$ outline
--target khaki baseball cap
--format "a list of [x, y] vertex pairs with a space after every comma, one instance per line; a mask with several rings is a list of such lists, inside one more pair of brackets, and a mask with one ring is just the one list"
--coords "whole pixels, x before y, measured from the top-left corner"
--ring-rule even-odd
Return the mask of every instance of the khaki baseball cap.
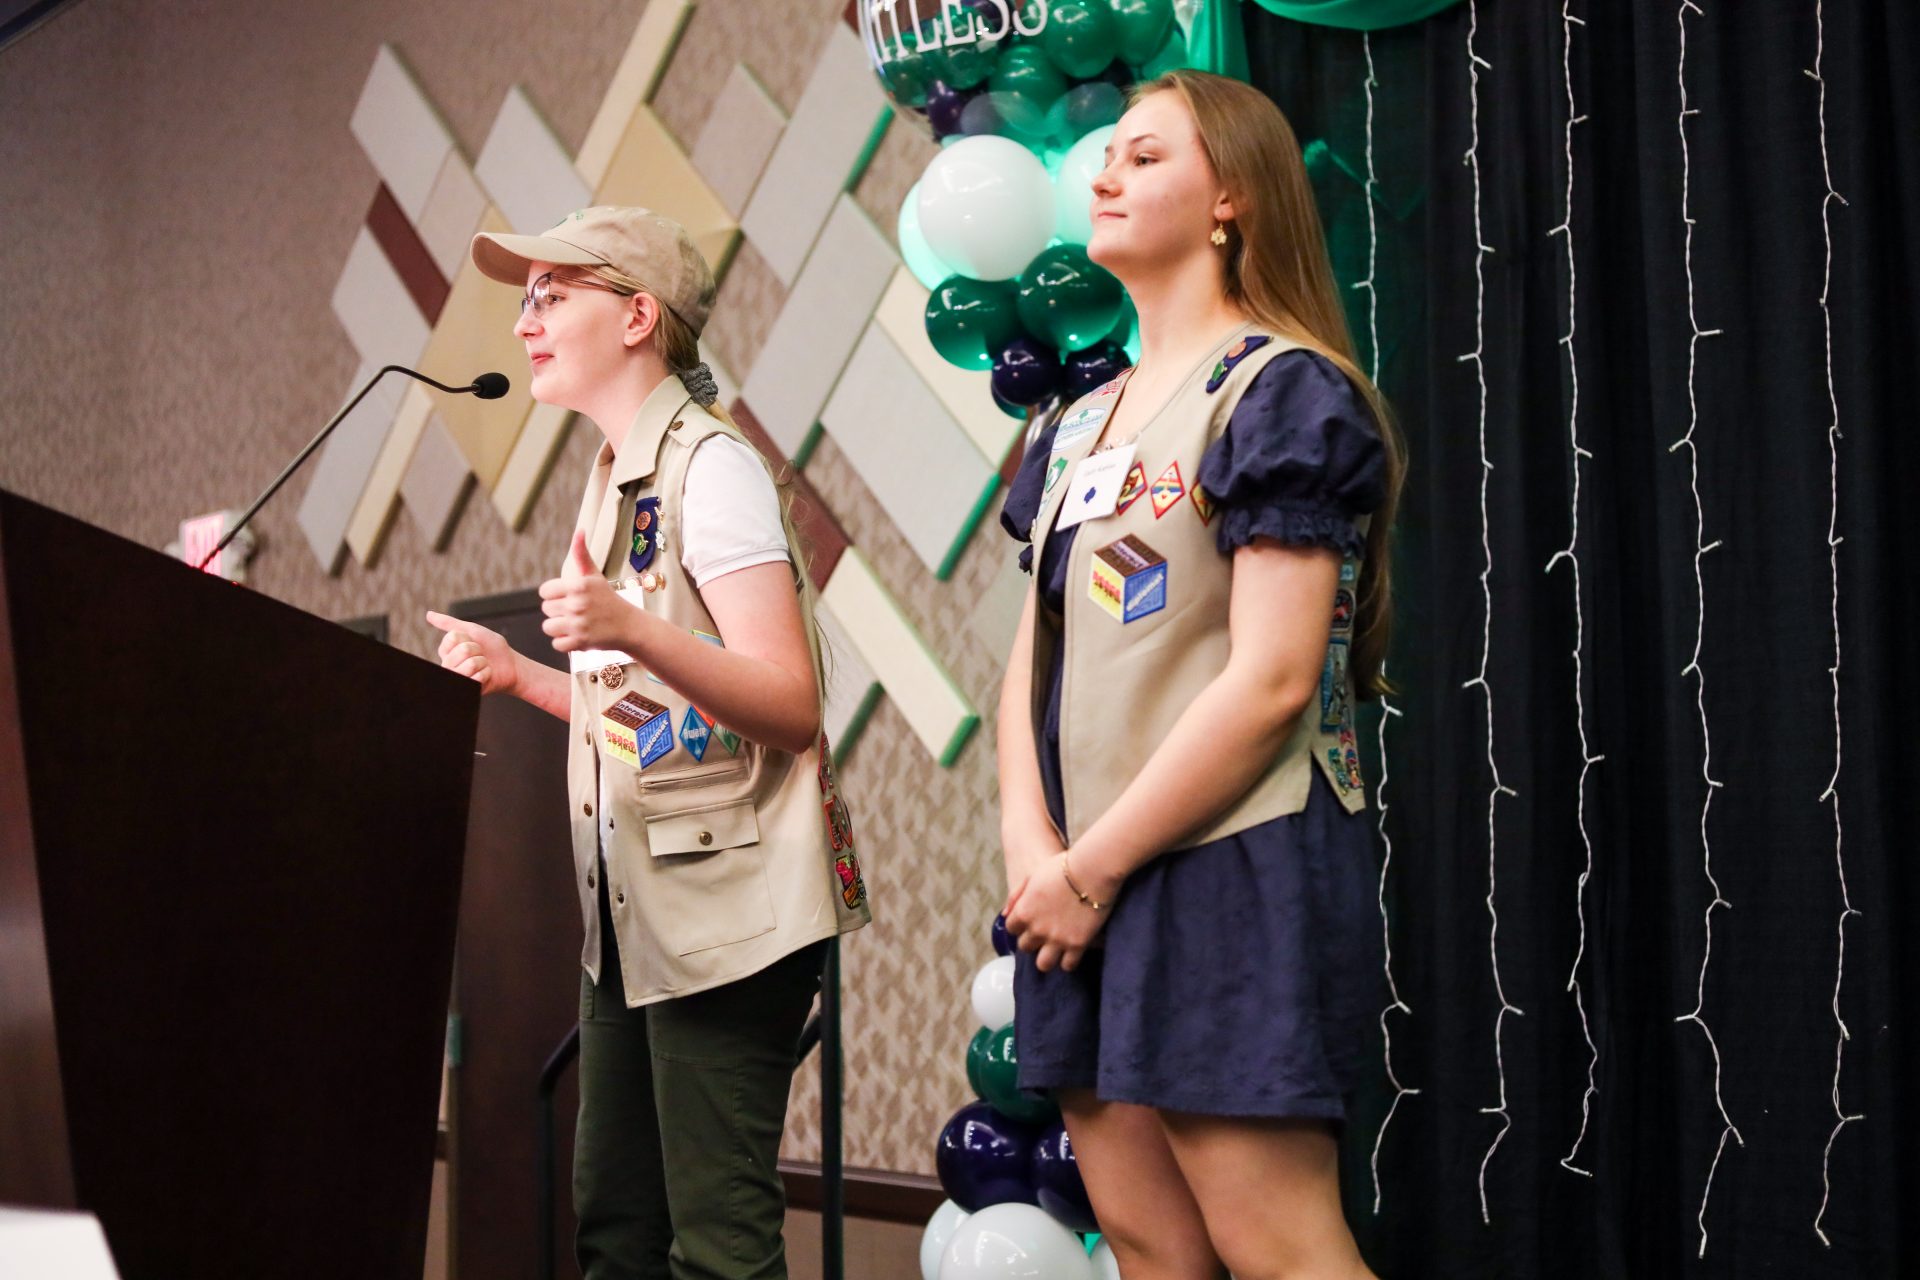
[[628, 283], [652, 293], [697, 333], [705, 328], [715, 294], [715, 282], [710, 268], [683, 227], [670, 218], [641, 207], [597, 206], [574, 211], [540, 236], [478, 233], [471, 243], [472, 260], [487, 277], [524, 288], [530, 262], [609, 268]]

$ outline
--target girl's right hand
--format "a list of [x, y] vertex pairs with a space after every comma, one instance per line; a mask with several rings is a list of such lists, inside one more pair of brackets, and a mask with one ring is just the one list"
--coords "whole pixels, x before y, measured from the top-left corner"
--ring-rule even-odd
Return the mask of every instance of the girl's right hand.
[[1049, 832], [1043, 836], [1023, 839], [1003, 837], [1004, 857], [1008, 880], [1008, 902], [1012, 901], [1033, 872], [1064, 850], [1056, 836]]
[[426, 611], [426, 620], [444, 633], [438, 648], [440, 666], [478, 681], [483, 694], [516, 693], [519, 685], [518, 656], [501, 635], [482, 626], [433, 611]]

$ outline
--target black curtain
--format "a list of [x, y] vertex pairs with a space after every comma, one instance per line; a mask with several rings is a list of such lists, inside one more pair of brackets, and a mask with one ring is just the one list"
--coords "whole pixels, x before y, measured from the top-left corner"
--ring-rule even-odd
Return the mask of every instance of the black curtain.
[[[1907, 641], [1916, 631], [1916, 419], [1906, 382], [1920, 362], [1910, 303], [1920, 289], [1920, 12], [1906, 0], [1570, 0], [1498, 0], [1477, 0], [1414, 26], [1369, 35], [1302, 26], [1245, 5], [1253, 80], [1285, 109], [1307, 149], [1342, 280], [1374, 282], [1348, 294], [1363, 361], [1376, 359], [1412, 450], [1396, 555], [1398, 624], [1389, 673], [1402, 687], [1385, 722], [1385, 910], [1400, 1008], [1385, 1015], [1398, 1094], [1382, 1065], [1344, 1135], [1349, 1214], [1383, 1277], [1903, 1276], [1920, 1274], [1916, 1006], [1920, 993], [1913, 832], [1920, 786], [1907, 728], [1920, 704]], [[1366, 182], [1367, 57], [1372, 57], [1374, 183]], [[1831, 377], [1822, 302], [1830, 233]], [[1379, 782], [1379, 721], [1364, 755]], [[1574, 100], [1568, 208], [1568, 78]]]

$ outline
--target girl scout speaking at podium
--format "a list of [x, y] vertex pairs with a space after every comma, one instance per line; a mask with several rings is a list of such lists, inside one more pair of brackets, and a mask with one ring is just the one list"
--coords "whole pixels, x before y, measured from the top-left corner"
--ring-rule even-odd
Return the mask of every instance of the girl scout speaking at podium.
[[1010, 932], [1019, 938], [1015, 1015], [1021, 1086], [1054, 1091], [1104, 1235], [1129, 1278], [1298, 1275], [1369, 1276], [1341, 1214], [1334, 1134], [1380, 994], [1371, 843], [1352, 713], [1354, 696], [1379, 693], [1388, 619], [1387, 532], [1401, 471], [1400, 448], [1374, 390], [1356, 366], [1297, 142], [1273, 103], [1243, 82], [1179, 71], [1138, 89], [1092, 186], [1090, 256], [1121, 278], [1137, 307], [1143, 351], [1136, 369], [1074, 404], [1030, 450], [1003, 511], [1035, 574], [1003, 689], [998, 731]]
[[604, 434], [562, 569], [539, 589], [554, 649], [569, 655], [570, 675], [529, 660], [488, 629], [433, 612], [443, 665], [567, 720], [574, 869], [584, 924], [579, 1112], [575, 1175], [579, 1257], [586, 1277], [784, 1277], [782, 1185], [776, 1167], [798, 1038], [819, 986], [825, 941], [869, 922], [865, 888], [823, 734], [820, 653], [804, 561], [767, 465], [727, 416], [695, 345], [714, 298], [714, 277], [681, 226], [642, 208], [581, 209], [541, 236], [477, 235], [471, 254], [485, 275], [525, 290], [515, 333], [526, 341], [534, 399], [580, 412]]

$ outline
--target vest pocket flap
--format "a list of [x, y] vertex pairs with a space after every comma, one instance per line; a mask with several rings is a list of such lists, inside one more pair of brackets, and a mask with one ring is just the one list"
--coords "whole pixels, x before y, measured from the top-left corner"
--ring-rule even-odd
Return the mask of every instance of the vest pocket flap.
[[758, 843], [759, 835], [754, 805], [751, 798], [701, 809], [682, 810], [645, 818], [650, 855], [657, 857], [678, 854], [713, 852]]

